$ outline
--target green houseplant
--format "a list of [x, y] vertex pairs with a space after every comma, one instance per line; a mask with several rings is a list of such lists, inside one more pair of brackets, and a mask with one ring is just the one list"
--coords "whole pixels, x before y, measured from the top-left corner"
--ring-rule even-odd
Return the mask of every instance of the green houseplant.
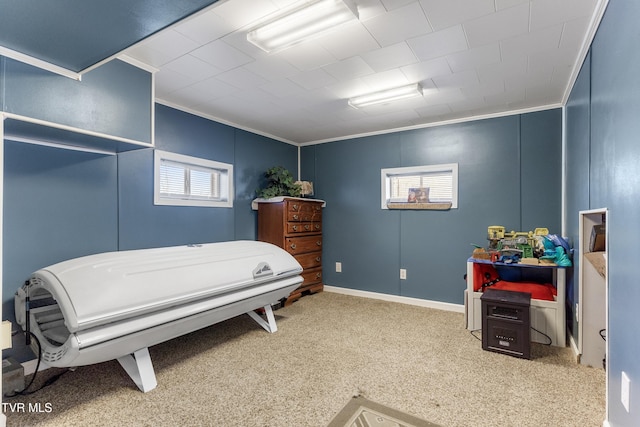
[[299, 196], [301, 190], [299, 184], [296, 184], [293, 176], [287, 169], [281, 166], [275, 166], [267, 170], [264, 175], [267, 180], [267, 186], [264, 188], [257, 191], [258, 198], [270, 198], [280, 196], [291, 196], [295, 197]]

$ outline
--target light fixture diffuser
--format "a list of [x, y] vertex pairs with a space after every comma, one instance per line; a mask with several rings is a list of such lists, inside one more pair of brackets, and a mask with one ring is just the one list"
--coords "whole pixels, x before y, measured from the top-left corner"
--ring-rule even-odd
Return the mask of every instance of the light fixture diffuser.
[[348, 103], [353, 107], [360, 108], [378, 104], [382, 104], [398, 100], [416, 97], [423, 95], [422, 89], [419, 84], [413, 84], [405, 86], [398, 87], [359, 96], [349, 99]]
[[334, 28], [339, 25], [358, 18], [357, 7], [349, 0], [314, 0], [306, 2], [301, 6], [271, 20], [254, 29], [247, 34], [247, 40], [268, 53], [278, 51], [314, 37]]

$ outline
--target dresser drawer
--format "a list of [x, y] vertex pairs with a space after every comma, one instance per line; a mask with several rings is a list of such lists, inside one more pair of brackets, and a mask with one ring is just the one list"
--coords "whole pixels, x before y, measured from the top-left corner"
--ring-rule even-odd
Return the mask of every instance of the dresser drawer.
[[321, 211], [312, 210], [308, 209], [303, 211], [287, 211], [287, 221], [292, 222], [321, 222]]
[[313, 236], [295, 237], [289, 237], [285, 239], [285, 250], [292, 254], [299, 254], [317, 251], [321, 250], [322, 244], [322, 235], [311, 235]]
[[322, 282], [322, 269], [312, 269], [314, 270], [305, 271], [301, 274], [304, 280], [301, 286], [306, 286], [311, 284], [316, 283]]
[[287, 204], [286, 208], [287, 212], [287, 221], [308, 221], [321, 222], [321, 217], [322, 211], [321, 204], [313, 202], [309, 202], [296, 200], [287, 200]]
[[318, 233], [322, 231], [322, 224], [319, 222], [287, 222], [287, 234], [301, 233], [318, 232]]
[[299, 262], [303, 269], [308, 269], [322, 266], [321, 265], [321, 251], [303, 254], [295, 255], [295, 259]]

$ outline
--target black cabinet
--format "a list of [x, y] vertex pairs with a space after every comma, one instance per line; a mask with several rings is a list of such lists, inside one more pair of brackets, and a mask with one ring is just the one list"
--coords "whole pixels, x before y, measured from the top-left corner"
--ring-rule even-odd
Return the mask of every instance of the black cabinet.
[[530, 305], [531, 297], [530, 293], [488, 289], [481, 295], [482, 315], [482, 346], [484, 350], [492, 351], [526, 359], [530, 359], [530, 344], [531, 340], [530, 323]]

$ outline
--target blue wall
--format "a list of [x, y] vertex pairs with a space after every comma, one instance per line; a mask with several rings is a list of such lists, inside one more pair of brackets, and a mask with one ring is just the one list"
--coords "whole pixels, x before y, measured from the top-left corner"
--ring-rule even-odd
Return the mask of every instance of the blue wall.
[[[592, 44], [590, 58], [585, 62], [577, 84], [573, 89], [567, 123], [567, 194], [575, 194], [567, 202], [566, 210], [569, 219], [576, 222], [579, 209], [608, 207], [609, 211], [607, 218], [609, 224], [608, 251], [609, 264], [608, 279], [609, 327], [607, 333], [609, 352], [607, 357], [608, 413], [611, 426], [640, 426], [640, 362], [640, 332], [637, 327], [640, 296], [637, 274], [637, 242], [640, 231], [639, 211], [640, 207], [640, 145], [637, 140], [640, 133], [640, 82], [638, 75], [640, 59], [637, 43], [640, 38], [640, 3], [635, 1], [611, 0]], [[629, 414], [621, 404], [621, 371], [626, 372], [631, 381]]]
[[118, 60], [112, 61], [85, 74], [80, 81], [57, 75], [5, 57], [0, 57], [0, 106], [2, 111], [67, 126], [147, 143], [151, 143], [151, 134], [152, 82], [150, 73]]
[[[254, 240], [257, 236], [257, 215], [250, 205], [257, 189], [265, 184], [264, 171], [275, 165], [282, 165], [295, 172], [297, 165], [297, 147], [195, 116], [161, 105], [156, 105], [156, 144], [158, 149], [234, 164], [235, 207], [224, 208], [153, 206], [153, 149], [142, 149], [107, 155], [68, 150], [5, 140], [4, 166], [3, 283], [3, 318], [13, 320], [13, 295], [30, 273], [45, 266], [71, 258], [101, 252], [174, 245], [198, 242], [211, 242], [242, 239]], [[14, 349], [4, 352], [23, 360], [33, 357], [22, 345], [22, 339], [17, 337], [14, 341]]]
[[[561, 154], [562, 122], [561, 109], [382, 135], [304, 147], [301, 152], [302, 178], [313, 181], [317, 198], [328, 200], [323, 215], [324, 240], [323, 251], [325, 284], [341, 287], [459, 304], [463, 304], [465, 263], [472, 250], [472, 243], [486, 245], [487, 225], [502, 225], [511, 230], [531, 230], [537, 227], [548, 227], [552, 233], [561, 233]], [[412, 211], [384, 210], [380, 208], [380, 169], [385, 168], [436, 164], [459, 163], [459, 208], [448, 211]], [[407, 269], [407, 280], [399, 280], [399, 268]], [[335, 273], [335, 262], [342, 262], [342, 273]]]

